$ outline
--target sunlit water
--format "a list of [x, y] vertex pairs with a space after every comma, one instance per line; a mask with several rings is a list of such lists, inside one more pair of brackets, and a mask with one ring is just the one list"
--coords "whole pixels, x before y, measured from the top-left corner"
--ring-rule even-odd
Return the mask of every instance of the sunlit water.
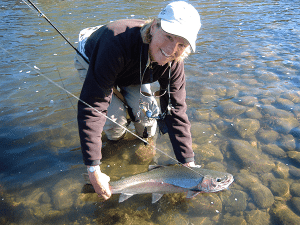
[[[102, 203], [95, 194], [82, 193], [85, 182], [82, 177], [86, 167], [82, 163], [76, 118], [76, 108], [77, 100], [46, 79], [41, 74], [47, 77], [76, 96], [80, 95], [81, 83], [73, 66], [74, 51], [43, 18], [21, 1], [2, 0], [0, 7], [1, 12], [0, 33], [1, 40], [0, 97], [0, 146], [1, 150], [0, 165], [0, 224], [234, 224], [300, 224], [300, 162], [299, 141], [300, 133], [299, 120], [300, 112], [299, 63], [300, 9], [298, 1], [280, 0], [252, 1], [190, 1], [201, 14], [202, 24], [197, 43], [197, 51], [186, 60], [188, 114], [192, 124], [193, 146], [196, 156], [196, 162], [206, 168], [232, 173], [236, 179], [229, 190], [212, 194], [201, 194], [191, 200], [186, 200], [184, 194], [172, 194], [164, 196], [158, 203], [151, 205], [151, 195], [135, 196], [119, 205], [117, 195]], [[148, 1], [41, 0], [35, 2], [42, 11], [76, 47], [78, 34], [81, 29], [119, 19], [132, 18], [146, 19], [155, 17], [168, 2]], [[104, 159], [101, 168], [113, 180], [148, 170], [149, 161], [143, 162], [135, 156], [144, 147], [137, 141], [111, 143], [104, 140]], [[156, 140], [158, 149], [154, 161], [160, 164], [175, 163], [172, 159], [162, 154], [159, 149], [174, 158], [167, 135]], [[40, 70], [33, 70], [34, 65]]]

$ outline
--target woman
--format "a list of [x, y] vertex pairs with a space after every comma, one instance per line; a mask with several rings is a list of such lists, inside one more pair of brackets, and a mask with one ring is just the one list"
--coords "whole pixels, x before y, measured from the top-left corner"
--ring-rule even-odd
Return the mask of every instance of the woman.
[[87, 167], [90, 180], [96, 192], [106, 200], [112, 195], [109, 186], [110, 177], [100, 171], [101, 149], [101, 134], [104, 130], [109, 140], [117, 140], [124, 137], [125, 130], [103, 116], [82, 102], [83, 101], [121, 125], [126, 125], [126, 110], [120, 100], [113, 95], [113, 87], [118, 87], [131, 108], [136, 131], [139, 136], [149, 137], [154, 135], [156, 128], [156, 119], [159, 112], [155, 98], [151, 96], [150, 83], [158, 81], [161, 89], [160, 93], [161, 117], [165, 123], [177, 160], [187, 166], [195, 166], [189, 120], [186, 114], [185, 91], [185, 79], [183, 59], [187, 56], [191, 49], [195, 52], [195, 45], [198, 32], [201, 26], [200, 17], [196, 9], [188, 3], [181, 1], [169, 3], [159, 14], [158, 18], [148, 22], [133, 19], [116, 21], [89, 31], [88, 38], [84, 37], [80, 44], [80, 50], [89, 61], [89, 65], [85, 63], [80, 56], [76, 56], [75, 65], [78, 70], [85, 78], [78, 106], [78, 125], [84, 162]]

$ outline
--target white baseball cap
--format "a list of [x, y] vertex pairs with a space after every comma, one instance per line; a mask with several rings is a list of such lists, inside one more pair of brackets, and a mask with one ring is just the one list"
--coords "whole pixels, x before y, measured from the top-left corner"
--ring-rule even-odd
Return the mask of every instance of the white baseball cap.
[[176, 1], [169, 4], [160, 12], [158, 16], [161, 20], [161, 26], [164, 31], [168, 33], [182, 37], [186, 39], [189, 43], [194, 53], [196, 49], [196, 43], [197, 35], [200, 29], [201, 25], [200, 16], [197, 10], [193, 6], [188, 3], [184, 1]]

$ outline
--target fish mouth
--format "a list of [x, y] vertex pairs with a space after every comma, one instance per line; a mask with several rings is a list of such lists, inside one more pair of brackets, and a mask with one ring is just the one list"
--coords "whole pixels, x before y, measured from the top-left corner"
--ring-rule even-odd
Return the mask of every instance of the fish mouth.
[[170, 58], [172, 56], [170, 55], [169, 55], [164, 51], [161, 49], [160, 49], [162, 53], [165, 57]]
[[226, 180], [225, 180], [219, 184], [215, 185], [217, 186], [213, 188], [212, 192], [216, 192], [226, 189], [231, 185], [234, 180], [233, 176], [230, 174], [229, 174]]

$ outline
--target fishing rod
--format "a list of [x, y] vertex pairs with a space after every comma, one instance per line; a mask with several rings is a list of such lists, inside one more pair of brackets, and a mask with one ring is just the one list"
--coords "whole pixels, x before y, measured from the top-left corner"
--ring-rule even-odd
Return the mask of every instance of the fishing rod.
[[[85, 62], [89, 64], [89, 60], [84, 56], [83, 55], [78, 49], [74, 47], [66, 37], [57, 29], [47, 17], [31, 0], [27, 0], [39, 14], [40, 17], [42, 17], [55, 29], [64, 39], [76, 52], [78, 54], [85, 60]], [[23, 2], [29, 6], [25, 1], [26, 0], [22, 0]]]

